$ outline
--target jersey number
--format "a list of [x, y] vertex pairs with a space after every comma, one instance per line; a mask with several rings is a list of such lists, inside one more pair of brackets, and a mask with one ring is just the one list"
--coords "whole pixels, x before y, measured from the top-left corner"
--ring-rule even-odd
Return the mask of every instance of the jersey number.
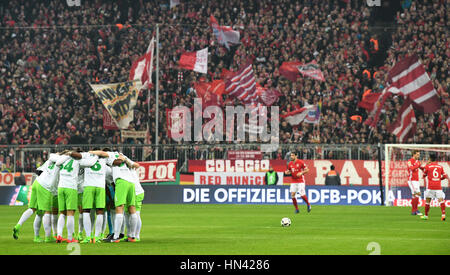
[[436, 167], [434, 170], [433, 168], [433, 173], [432, 174], [434, 179], [438, 179], [439, 177], [439, 173]]
[[101, 170], [101, 164], [97, 161], [94, 165], [90, 167], [92, 169], [90, 170], [97, 171]]
[[63, 168], [63, 170], [68, 170], [66, 171], [70, 173], [73, 169], [72, 166], [73, 162], [73, 159], [69, 161]]

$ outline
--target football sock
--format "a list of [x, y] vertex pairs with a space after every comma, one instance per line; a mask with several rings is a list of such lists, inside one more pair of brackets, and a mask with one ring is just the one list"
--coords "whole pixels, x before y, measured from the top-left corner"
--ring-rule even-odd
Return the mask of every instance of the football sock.
[[65, 216], [64, 214], [60, 214], [59, 219], [58, 217], [57, 228], [57, 234], [58, 236], [62, 236], [63, 231], [65, 223]]
[[111, 234], [114, 234], [114, 229], [115, 217], [115, 213], [113, 209], [112, 211], [108, 211], [109, 215], [108, 216], [108, 223], [109, 229]]
[[42, 220], [45, 234], [45, 237], [50, 237], [52, 232], [51, 216], [52, 215], [48, 213], [44, 214], [44, 215]]
[[292, 198], [293, 204], [294, 205], [296, 210], [298, 210], [297, 198], [296, 200], [296, 198]]
[[97, 219], [95, 225], [95, 237], [99, 237], [100, 235], [103, 231], [103, 224], [104, 216], [103, 214], [99, 214], [98, 216], [97, 214]]
[[425, 205], [425, 216], [429, 216], [428, 215], [430, 209], [430, 205], [431, 204], [427, 203]]
[[42, 222], [42, 216], [38, 215], [36, 215], [34, 221], [34, 234], [35, 236], [39, 236], [39, 233]]
[[125, 226], [126, 226], [128, 221], [128, 217], [129, 217], [127, 213], [124, 213], [123, 215], [123, 219], [122, 226], [120, 228], [120, 233], [124, 234], [125, 232]]
[[418, 210], [418, 206], [419, 198], [420, 197], [414, 196], [411, 202], [412, 206], [412, 212], [414, 212]]
[[446, 205], [445, 207], [445, 202], [441, 202], [440, 204], [442, 215], [445, 215], [445, 209]]
[[78, 234], [81, 235], [83, 231], [84, 227], [83, 222], [83, 216], [84, 212], [83, 214], [81, 213], [79, 214], [78, 223]]
[[91, 225], [95, 224], [96, 218], [96, 213], [95, 209], [92, 209], [90, 212], [90, 217]]
[[307, 195], [304, 195], [301, 197], [308, 206], [309, 204], [309, 202], [307, 197], [305, 196]]
[[54, 236], [55, 235], [57, 234], [57, 227], [58, 219], [58, 215], [52, 214], [51, 215], [51, 225]]
[[67, 232], [68, 240], [72, 240], [73, 239], [73, 235], [75, 228], [74, 216], [67, 216]]
[[132, 238], [135, 238], [136, 229], [137, 221], [137, 216], [135, 212], [134, 214], [130, 214], [129, 221], [129, 226], [128, 230], [129, 230], [128, 236]]
[[22, 225], [27, 219], [31, 217], [31, 215], [35, 212], [30, 208], [25, 211], [24, 212], [20, 218], [18, 222], [18, 224]]
[[136, 230], [135, 237], [138, 239], [140, 239], [140, 232], [142, 225], [142, 221], [140, 215], [140, 211], [138, 211], [136, 212], [137, 218]]
[[114, 239], [118, 239], [121, 231], [122, 226], [124, 221], [123, 214], [117, 214], [115, 215], [114, 226]]
[[90, 237], [92, 229], [91, 229], [92, 227], [90, 213], [88, 212], [84, 212], [83, 215], [83, 226], [86, 233], [86, 237]]
[[124, 214], [124, 222], [122, 226], [121, 233], [124, 234], [125, 230], [125, 225], [129, 233], [130, 229], [130, 214], [126, 212]]

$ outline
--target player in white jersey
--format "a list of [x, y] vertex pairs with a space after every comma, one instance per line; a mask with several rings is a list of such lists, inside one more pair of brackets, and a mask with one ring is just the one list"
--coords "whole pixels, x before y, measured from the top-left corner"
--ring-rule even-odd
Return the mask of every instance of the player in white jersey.
[[[53, 206], [53, 194], [57, 184], [59, 175], [59, 168], [55, 163], [58, 158], [69, 158], [56, 154], [50, 154], [49, 159], [40, 167], [37, 169], [42, 173], [34, 180], [32, 187], [31, 196], [28, 209], [24, 212], [13, 230], [13, 235], [14, 239], [18, 239], [18, 236], [20, 228], [29, 217], [38, 210], [44, 211], [43, 219], [45, 235], [45, 241], [47, 242], [51, 241], [51, 213]], [[35, 241], [38, 241], [35, 237]]]
[[[84, 168], [83, 181], [83, 187], [82, 204], [83, 226], [87, 236], [80, 242], [85, 243], [91, 243], [100, 242], [100, 235], [102, 232], [104, 216], [105, 200], [106, 195], [105, 192], [105, 186], [107, 170], [108, 168], [106, 164], [106, 158], [98, 158], [95, 164], [90, 167]], [[91, 238], [92, 229], [91, 212], [94, 208], [96, 211], [97, 217], [95, 225], [95, 234], [94, 238]], [[88, 153], [78, 154], [74, 153], [77, 157], [81, 158]]]
[[107, 224], [109, 228], [109, 233], [110, 235], [112, 231], [113, 233], [111, 218], [111, 214], [113, 210], [114, 212], [114, 208], [113, 206], [111, 210], [111, 206], [114, 202], [112, 198], [113, 191], [111, 195], [111, 190], [113, 190], [113, 185], [112, 168], [107, 165], [106, 164], [105, 171], [106, 169], [105, 182], [105, 209], [104, 213], [102, 231], [101, 237], [102, 241], [105, 237], [105, 232]]
[[129, 236], [128, 241], [133, 242], [136, 240], [134, 234], [137, 222], [137, 218], [135, 204], [136, 203], [135, 186], [133, 182], [133, 176], [129, 167], [131, 167], [136, 164], [121, 153], [117, 152], [91, 151], [89, 153], [95, 154], [101, 157], [107, 157], [107, 164], [112, 167], [112, 172], [115, 185], [115, 195], [114, 199], [115, 207], [114, 232], [114, 237], [109, 242], [120, 242], [120, 234], [124, 219], [124, 211], [125, 205], [130, 214], [130, 232], [131, 236]]
[[140, 231], [142, 227], [142, 222], [140, 214], [142, 210], [142, 204], [144, 197], [144, 192], [145, 192], [140, 182], [138, 173], [136, 169], [140, 166], [136, 162], [134, 166], [131, 170], [134, 177], [134, 179], [133, 183], [135, 184], [136, 204], [137, 226], [136, 224], [135, 237], [137, 242], [141, 241], [140, 240]]
[[65, 160], [61, 158], [56, 161], [56, 165], [62, 165], [59, 175], [58, 194], [58, 206], [60, 213], [57, 226], [57, 241], [58, 243], [62, 242], [62, 236], [66, 215], [67, 217], [67, 231], [68, 235], [67, 242], [78, 242], [73, 238], [74, 228], [74, 214], [78, 204], [78, 190], [80, 169], [93, 166], [96, 162], [98, 158], [97, 156], [85, 155], [81, 159], [77, 159], [78, 154], [72, 151], [67, 154], [71, 157]]

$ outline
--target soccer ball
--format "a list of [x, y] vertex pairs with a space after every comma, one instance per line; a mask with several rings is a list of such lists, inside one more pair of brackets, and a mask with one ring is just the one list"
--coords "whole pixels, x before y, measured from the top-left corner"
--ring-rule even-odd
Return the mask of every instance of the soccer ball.
[[286, 217], [282, 218], [281, 223], [281, 224], [283, 227], [287, 227], [291, 225], [291, 220], [289, 218]]

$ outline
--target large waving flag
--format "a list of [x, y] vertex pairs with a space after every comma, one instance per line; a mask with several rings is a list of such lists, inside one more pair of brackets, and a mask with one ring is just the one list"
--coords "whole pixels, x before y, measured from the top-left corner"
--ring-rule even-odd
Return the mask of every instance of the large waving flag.
[[219, 44], [225, 46], [228, 50], [230, 44], [239, 44], [240, 42], [240, 35], [239, 31], [234, 31], [231, 27], [227, 26], [220, 26], [214, 16], [210, 15], [210, 23], [213, 30], [213, 32], [217, 39]]
[[134, 108], [136, 105], [139, 91], [142, 87], [140, 80], [133, 80], [125, 82], [108, 84], [90, 84], [91, 87], [96, 95], [97, 95], [114, 122], [119, 129], [127, 129], [134, 116]]
[[179, 62], [179, 67], [190, 70], [206, 74], [207, 73], [208, 63], [208, 48], [207, 48], [194, 52], [186, 52], [181, 55]]
[[140, 80], [142, 84], [142, 88], [147, 88], [151, 87], [152, 79], [153, 58], [154, 54], [154, 46], [155, 42], [153, 36], [145, 54], [137, 59], [132, 65], [129, 76], [129, 80]]
[[388, 79], [389, 85], [396, 87], [415, 104], [418, 109], [426, 113], [431, 113], [437, 111], [441, 107], [440, 99], [437, 92], [433, 86], [433, 84], [424, 67], [421, 63], [417, 55], [412, 55], [414, 56], [407, 57], [396, 63], [392, 69], [388, 72]]
[[225, 80], [225, 90], [228, 95], [235, 97], [245, 104], [252, 103], [256, 101], [258, 96], [256, 92], [256, 81], [253, 70], [252, 65], [249, 61], [237, 71], [232, 77]]
[[406, 142], [408, 138], [413, 137], [416, 131], [416, 119], [414, 111], [411, 102], [408, 98], [403, 104], [397, 115], [397, 119], [394, 123], [390, 124], [387, 130], [393, 134], [397, 136], [398, 140], [402, 143]]

